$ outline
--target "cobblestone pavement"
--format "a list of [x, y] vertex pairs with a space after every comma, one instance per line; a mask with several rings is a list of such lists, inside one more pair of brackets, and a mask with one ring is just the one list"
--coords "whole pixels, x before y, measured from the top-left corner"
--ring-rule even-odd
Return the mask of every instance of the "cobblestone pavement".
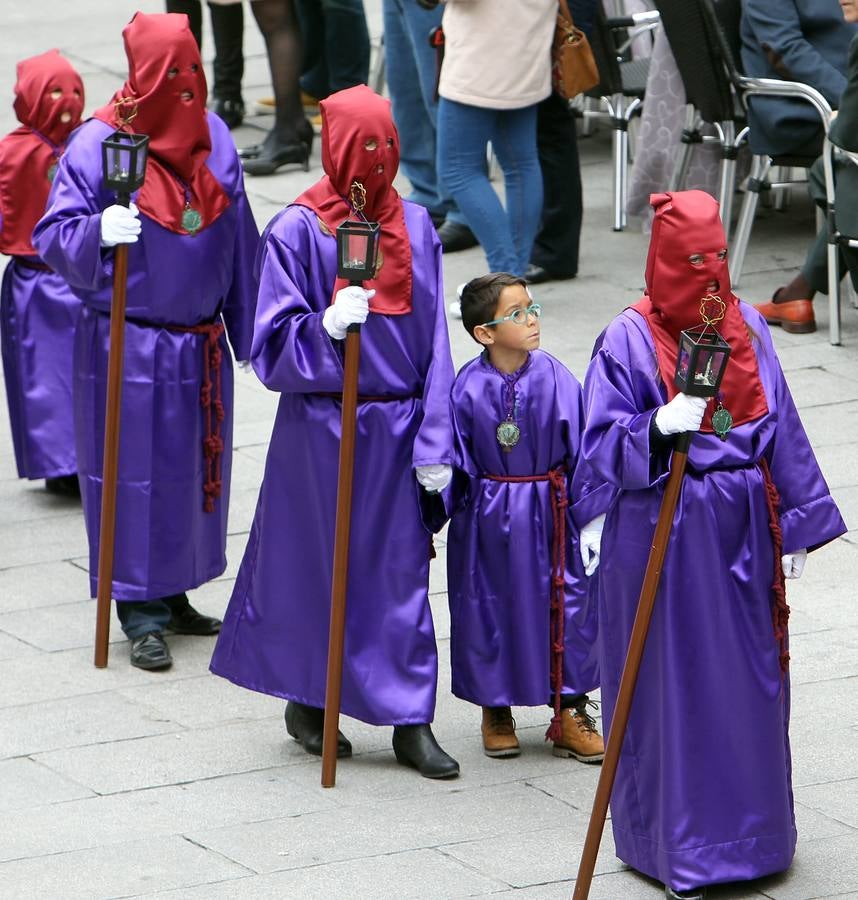
[[[458, 781], [434, 784], [394, 764], [388, 729], [343, 722], [357, 753], [341, 765], [336, 790], [320, 789], [318, 762], [303, 755], [284, 733], [281, 701], [242, 690], [207, 673], [213, 639], [172, 637], [176, 663], [168, 673], [148, 674], [129, 667], [127, 645], [114, 618], [110, 668], [98, 671], [91, 664], [95, 605], [88, 599], [86, 538], [79, 506], [16, 479], [4, 403], [0, 424], [0, 805], [0, 896], [17, 900], [163, 896], [187, 898], [447, 898], [469, 896], [551, 900], [570, 896], [598, 771], [552, 755], [543, 741], [546, 710], [516, 710], [524, 752], [515, 760], [488, 760], [480, 751], [478, 710], [450, 696], [443, 540], [430, 580], [441, 662], [435, 733], [463, 765]], [[784, 875], [713, 891], [715, 897], [858, 897], [858, 632], [854, 618], [858, 530], [813, 555], [801, 580], [791, 584], [794, 784], [800, 841], [794, 866]], [[580, 277], [537, 289], [544, 308], [544, 346], [582, 376], [594, 338], [611, 316], [639, 295], [647, 240], [635, 229], [617, 235], [610, 230], [610, 145], [606, 129], [582, 141], [586, 213]], [[819, 304], [820, 332], [807, 336], [774, 335], [791, 387], [830, 485], [853, 530], [858, 521], [858, 311], [845, 308], [843, 347], [827, 344], [825, 307]], [[0, 77], [8, 100], [0, 109], [2, 134], [14, 127], [10, 96], [16, 60], [57, 45], [79, 66], [86, 82], [88, 111], [101, 104], [122, 81], [126, 70], [119, 30], [135, 8], [134, 2], [6, 0], [0, 52]], [[194, 602], [207, 614], [223, 613], [242, 552], [261, 479], [276, 401], [251, 374], [237, 374], [235, 456], [227, 573], [194, 593]], [[786, 212], [762, 211], [748, 257], [742, 295], [757, 302], [799, 265], [813, 226], [809, 203], [798, 197]], [[606, 834], [592, 891], [593, 898], [658, 898], [662, 887], [623, 869]], [[318, 146], [311, 171], [248, 181], [247, 188], [260, 226], [320, 173]], [[261, 41], [248, 15], [246, 100], [270, 94]], [[485, 269], [480, 251], [468, 251], [445, 259], [446, 290]], [[457, 366], [475, 349], [458, 322], [449, 323]], [[257, 117], [235, 133], [239, 145], [256, 140], [267, 122]], [[374, 36], [380, 31], [380, 0], [366, 0]], [[160, 11], [156, 0], [139, 0], [145, 11]]]

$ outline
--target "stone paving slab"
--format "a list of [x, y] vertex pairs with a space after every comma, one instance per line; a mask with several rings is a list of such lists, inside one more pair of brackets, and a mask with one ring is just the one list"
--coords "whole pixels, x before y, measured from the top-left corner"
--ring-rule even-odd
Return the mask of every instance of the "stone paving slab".
[[86, 788], [62, 777], [29, 758], [20, 758], [0, 760], [0, 814], [6, 815], [16, 811], [15, 820], [17, 824], [19, 817], [34, 807], [34, 800], [43, 810], [49, 805], [94, 796], [92, 792]]
[[228, 877], [246, 874], [246, 870], [179, 837], [139, 840], [123, 845], [113, 845], [69, 853], [54, 853], [36, 858], [0, 863], [0, 881], [7, 896], [22, 900], [42, 900], [61, 897], [65, 900], [97, 900], [122, 896], [135, 896], [155, 888], [159, 890], [218, 881]]
[[80, 697], [10, 707], [0, 710], [0, 758], [24, 756], [90, 745], [108, 745], [112, 742], [180, 731], [181, 725], [113, 692], [102, 692]]
[[334, 808], [336, 798], [316, 785], [311, 789], [285, 780], [285, 770], [275, 769], [207, 779], [182, 784], [101, 796], [84, 796], [85, 790], [68, 782], [60, 782], [53, 788], [59, 797], [59, 788], [66, 784], [66, 802], [43, 804], [27, 809], [17, 809], [14, 828], [0, 832], [0, 860], [35, 858], [45, 855], [71, 852], [185, 834], [203, 829], [226, 829], [254, 822], [274, 822]]
[[243, 900], [273, 900], [286, 897], [305, 898], [332, 898], [347, 895], [365, 900], [444, 900], [481, 895], [495, 888], [506, 887], [501, 882], [476, 872], [436, 850], [421, 850], [374, 857], [365, 861], [355, 860], [265, 875], [252, 879], [237, 880], [190, 890], [141, 895], [147, 898], [168, 898], [172, 900], [234, 900], [237, 896]]

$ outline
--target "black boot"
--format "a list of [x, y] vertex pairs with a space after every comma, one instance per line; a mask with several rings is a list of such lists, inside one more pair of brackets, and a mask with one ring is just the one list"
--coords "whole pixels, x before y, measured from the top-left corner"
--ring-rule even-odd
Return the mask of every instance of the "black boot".
[[415, 725], [395, 726], [393, 736], [393, 749], [398, 763], [415, 768], [425, 777], [439, 779], [459, 776], [459, 764], [439, 747], [428, 724]]
[[[316, 707], [306, 705], [289, 700], [284, 713], [287, 732], [296, 741], [301, 744], [304, 750], [312, 755], [321, 756], [322, 752], [324, 723], [324, 710]], [[342, 733], [338, 731], [337, 744], [337, 758], [347, 758], [352, 756], [352, 746]]]
[[164, 601], [171, 611], [171, 617], [166, 628], [175, 634], [207, 636], [219, 633], [222, 623], [220, 619], [203, 615], [191, 606], [185, 593], [164, 597]]
[[80, 498], [81, 494], [79, 481], [76, 474], [48, 478], [44, 481], [47, 492], [66, 497]]
[[665, 884], [665, 895], [668, 900], [703, 900], [706, 896], [706, 890], [704, 886], [689, 890], [675, 890]]

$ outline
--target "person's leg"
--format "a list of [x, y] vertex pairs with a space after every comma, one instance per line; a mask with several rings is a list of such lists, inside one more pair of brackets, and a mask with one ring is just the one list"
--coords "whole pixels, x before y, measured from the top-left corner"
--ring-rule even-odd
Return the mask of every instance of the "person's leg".
[[536, 144], [536, 104], [521, 109], [500, 111], [496, 116], [492, 137], [493, 146], [504, 175], [505, 185], [505, 197], [508, 227], [514, 250], [514, 268], [507, 270], [517, 275], [524, 275], [527, 269], [542, 210], [543, 186]]
[[295, 5], [301, 35], [303, 40], [303, 54], [301, 64], [300, 88], [307, 93], [319, 99], [324, 99], [331, 93], [325, 55], [325, 17], [321, 0], [297, 0]]
[[170, 609], [162, 598], [140, 602], [121, 601], [116, 604], [117, 614], [124, 633], [131, 640], [130, 661], [132, 666], [146, 670], [157, 670], [169, 668], [172, 663], [172, 657], [162, 633], [170, 619], [171, 614]]
[[252, 0], [251, 9], [265, 40], [274, 91], [276, 108], [274, 126], [260, 146], [258, 154], [242, 163], [246, 172], [257, 175], [272, 174], [281, 164], [301, 162], [306, 166], [312, 139], [312, 130], [304, 115], [298, 80], [301, 55], [301, 37], [295, 13], [294, 0]]
[[369, 34], [362, 0], [321, 0], [325, 23], [325, 48], [324, 53], [329, 83], [329, 92], [333, 93], [360, 84], [366, 84], [369, 76], [370, 48]]
[[514, 271], [518, 264], [506, 213], [488, 178], [485, 165], [487, 144], [494, 129], [497, 111], [470, 106], [442, 98], [438, 110], [438, 174], [450, 191], [460, 210], [485, 251], [490, 271]]
[[198, 47], [202, 48], [202, 19], [201, 0], [166, 0], [166, 12], [171, 13], [185, 14], [188, 16], [191, 30], [197, 43]]
[[[438, 99], [436, 93], [438, 73], [438, 59], [436, 49], [430, 45], [429, 38], [430, 32], [441, 24], [443, 6], [439, 6], [434, 10], [425, 10], [412, 0], [395, 0], [402, 9], [402, 21], [409, 40], [417, 73], [418, 84], [424, 112], [431, 130], [431, 136], [427, 136], [427, 146], [431, 151], [431, 170], [436, 198], [433, 202], [434, 211], [445, 214], [447, 221], [466, 228], [465, 217], [458, 209], [449, 191], [438, 176], [436, 166], [436, 138]], [[392, 76], [388, 65], [388, 85], [392, 98], [394, 89]], [[388, 41], [388, 33], [385, 25], [385, 48]]]
[[244, 26], [243, 5], [239, 3], [224, 4], [208, 2], [215, 47], [213, 93], [216, 98], [241, 101], [241, 83], [244, 69], [243, 50], [243, 32]]
[[171, 610], [163, 598], [139, 602], [121, 601], [116, 603], [117, 615], [124, 633], [130, 640], [152, 632], [162, 632], [169, 622], [171, 615]]
[[435, 126], [427, 111], [412, 33], [408, 30], [408, 16], [404, 7], [413, 5], [415, 9], [431, 19], [434, 15], [416, 6], [412, 0], [383, 0], [383, 15], [385, 64], [393, 117], [399, 133], [400, 143], [400, 166], [412, 188], [407, 198], [424, 206], [434, 215], [443, 219], [445, 210], [439, 208], [439, 202], [435, 158]]
[[540, 228], [535, 238], [530, 262], [553, 277], [573, 277], [577, 274], [580, 236], [583, 210], [581, 177], [575, 120], [567, 101], [553, 93], [537, 107], [537, 140], [538, 154], [543, 183], [543, 207]]

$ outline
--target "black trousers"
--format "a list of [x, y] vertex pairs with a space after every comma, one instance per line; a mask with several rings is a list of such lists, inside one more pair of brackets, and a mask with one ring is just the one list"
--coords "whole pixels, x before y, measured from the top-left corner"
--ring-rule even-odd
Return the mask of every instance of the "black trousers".
[[[213, 64], [214, 79], [211, 90], [213, 96], [222, 99], [241, 100], [241, 84], [244, 66], [243, 53], [243, 4], [220, 5], [216, 4], [208, 4], [211, 18], [215, 49], [215, 56]], [[200, 0], [166, 0], [166, 8], [168, 13], [183, 13], [189, 16], [190, 26], [198, 45], [202, 47], [202, 5]]]
[[543, 178], [544, 196], [542, 219], [531, 255], [531, 262], [546, 269], [553, 275], [567, 277], [576, 275], [578, 270], [579, 245], [583, 213], [582, 188], [575, 119], [566, 101], [553, 93], [539, 104], [537, 112], [537, 136], [539, 160]]

